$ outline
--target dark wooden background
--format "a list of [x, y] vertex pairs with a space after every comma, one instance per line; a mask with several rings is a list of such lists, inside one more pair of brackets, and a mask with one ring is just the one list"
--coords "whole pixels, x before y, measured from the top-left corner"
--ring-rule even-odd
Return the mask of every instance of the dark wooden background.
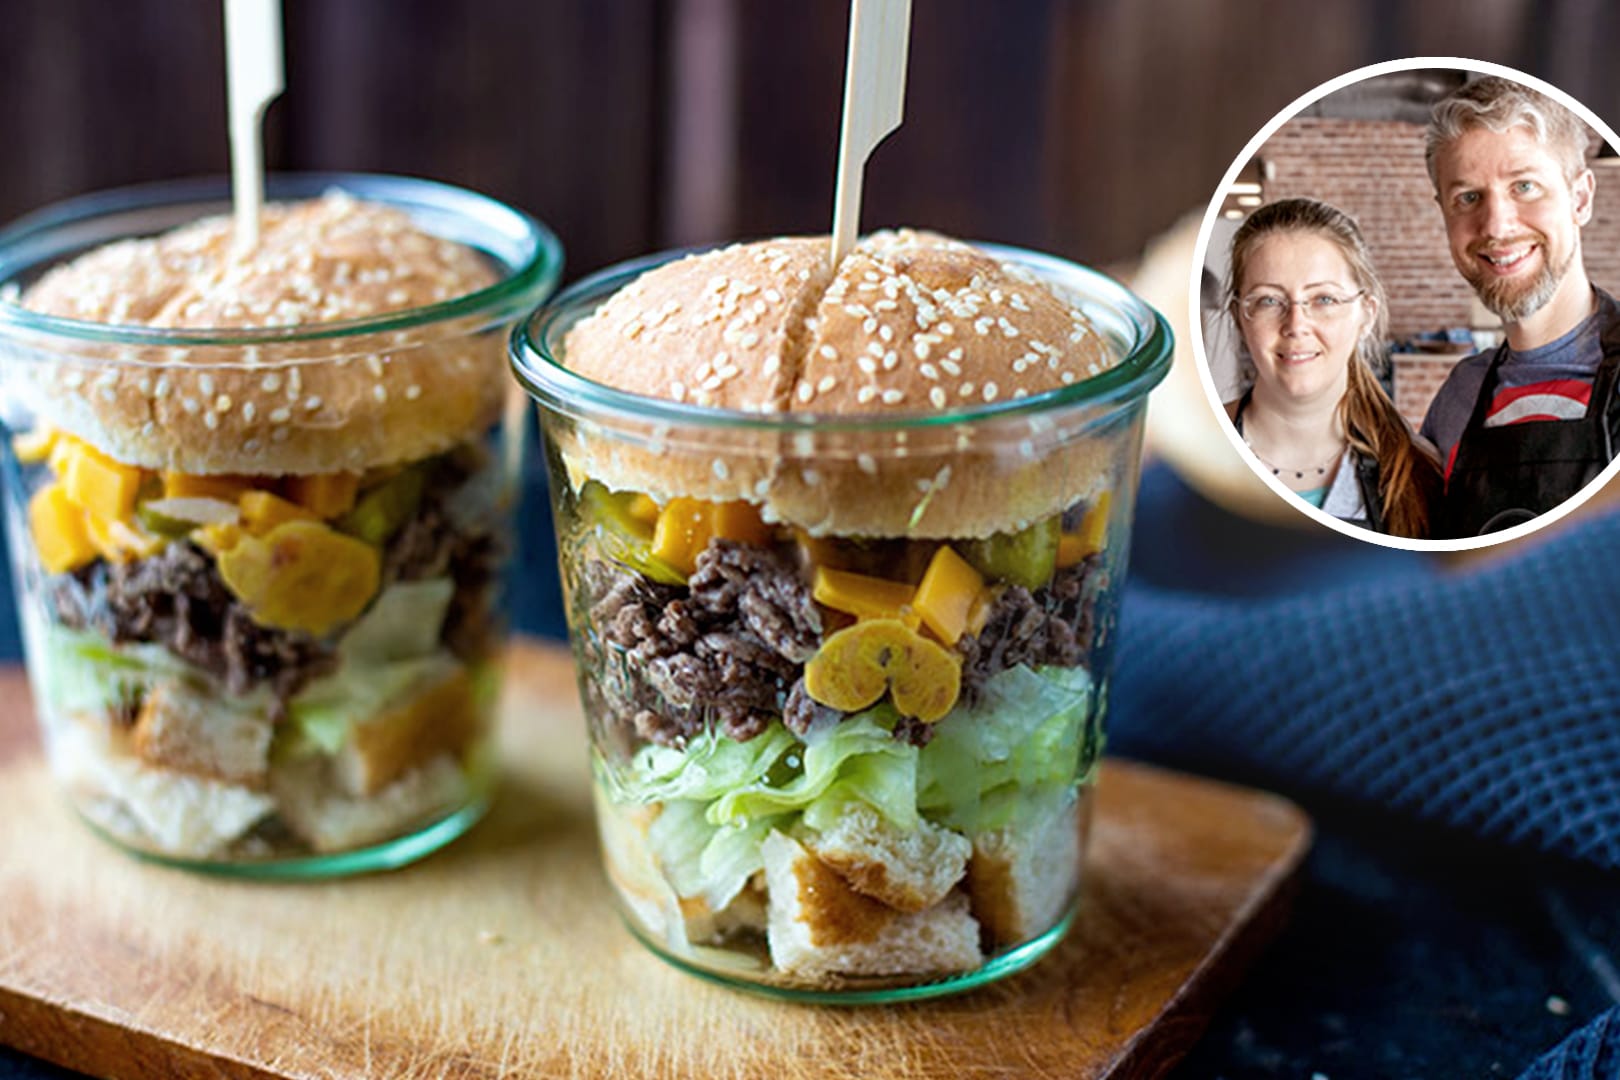
[[[267, 159], [277, 169], [357, 169], [429, 176], [480, 189], [538, 214], [558, 231], [568, 249], [570, 276], [658, 246], [828, 227], [848, 8], [844, 0], [285, 0], [287, 92], [268, 114]], [[1620, 118], [1620, 72], [1610, 60], [1620, 18], [1607, 0], [1422, 2], [1371, 0], [1217, 3], [1210, 0], [915, 0], [906, 125], [876, 153], [867, 178], [866, 227], [906, 222], [1046, 249], [1101, 265], [1122, 266], [1183, 212], [1205, 203], [1235, 154], [1266, 119], [1319, 82], [1365, 63], [1411, 55], [1464, 56], [1504, 62], [1553, 81], [1611, 120]], [[72, 194], [137, 181], [221, 172], [227, 167], [220, 4], [215, 0], [0, 0], [0, 220]]]

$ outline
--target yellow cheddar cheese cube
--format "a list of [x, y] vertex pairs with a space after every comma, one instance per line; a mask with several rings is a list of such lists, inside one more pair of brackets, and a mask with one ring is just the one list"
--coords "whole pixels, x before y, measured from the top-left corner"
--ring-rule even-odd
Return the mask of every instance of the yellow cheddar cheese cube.
[[1101, 551], [1104, 545], [1111, 502], [1111, 491], [1104, 491], [1088, 510], [1077, 532], [1063, 534], [1059, 543], [1057, 566], [1063, 568], [1075, 565], [1092, 554]]
[[763, 521], [757, 508], [742, 499], [712, 504], [713, 535], [718, 538], [732, 540], [755, 545], [767, 545], [772, 538], [772, 529]]
[[713, 537], [712, 505], [702, 500], [680, 497], [672, 500], [662, 510], [655, 525], [651, 553], [689, 577], [695, 570], [697, 557]]
[[61, 475], [64, 492], [69, 501], [105, 520], [128, 520], [132, 514], [143, 477], [140, 467], [119, 463], [86, 443], [76, 441], [66, 459]]
[[39, 490], [30, 500], [28, 508], [29, 525], [35, 548], [45, 569], [52, 574], [68, 572], [93, 561], [98, 555], [86, 529], [84, 511], [70, 502], [61, 483], [53, 483]]
[[209, 498], [234, 504], [243, 493], [251, 489], [254, 484], [254, 477], [226, 474], [205, 476], [166, 471], [162, 474], [163, 498]]
[[980, 573], [948, 545], [942, 545], [934, 554], [917, 588], [914, 605], [924, 625], [945, 644], [953, 645], [959, 640], [969, 623], [971, 611], [985, 583]]
[[290, 500], [309, 510], [322, 519], [331, 519], [347, 512], [354, 507], [359, 489], [360, 475], [350, 472], [332, 473], [289, 477], [286, 483], [286, 494]]
[[812, 596], [815, 601], [829, 608], [855, 616], [859, 620], [886, 619], [902, 621], [914, 630], [921, 621], [912, 606], [916, 590], [910, 585], [865, 575], [818, 566], [813, 575]]

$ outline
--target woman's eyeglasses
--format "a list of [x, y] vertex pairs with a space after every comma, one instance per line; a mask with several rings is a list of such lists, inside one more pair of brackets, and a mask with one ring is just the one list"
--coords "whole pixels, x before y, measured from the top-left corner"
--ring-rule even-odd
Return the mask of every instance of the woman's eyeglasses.
[[1280, 327], [1286, 320], [1292, 308], [1296, 306], [1302, 310], [1308, 320], [1319, 325], [1339, 321], [1349, 314], [1358, 299], [1366, 293], [1364, 289], [1352, 294], [1343, 295], [1328, 293], [1317, 294], [1298, 300], [1271, 293], [1253, 295], [1243, 298], [1239, 303], [1240, 311], [1246, 321], [1266, 327]]

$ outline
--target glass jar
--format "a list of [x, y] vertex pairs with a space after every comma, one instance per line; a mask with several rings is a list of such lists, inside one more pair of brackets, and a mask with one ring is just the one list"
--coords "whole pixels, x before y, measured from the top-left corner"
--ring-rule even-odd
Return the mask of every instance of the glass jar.
[[[1041, 254], [991, 245], [990, 254], [1033, 273], [1082, 310], [1120, 360], [1101, 374], [1049, 393], [929, 414], [867, 416], [741, 413], [628, 394], [568, 370], [567, 331], [614, 293], [673, 253], [618, 266], [578, 283], [513, 335], [513, 370], [540, 407], [568, 618], [592, 749], [595, 798], [605, 863], [628, 925], [645, 944], [680, 968], [733, 985], [809, 1002], [888, 1002], [964, 990], [1028, 966], [1060, 940], [1075, 913], [1092, 788], [1101, 751], [1115, 613], [1126, 566], [1147, 393], [1167, 372], [1173, 344], [1163, 319], [1118, 284], [1088, 269]], [[862, 525], [828, 527], [856, 508]]]
[[561, 246], [540, 223], [487, 197], [429, 181], [354, 174], [273, 175], [266, 188], [271, 200], [314, 199], [334, 189], [402, 211], [422, 233], [469, 247], [493, 283], [461, 296], [351, 321], [241, 329], [176, 329], [79, 321], [24, 309], [18, 299], [43, 273], [96, 247], [160, 233], [231, 209], [223, 181], [185, 181], [110, 191], [47, 208], [0, 232], [0, 361], [6, 517], [30, 680], [48, 762], [78, 813], [107, 839], [139, 855], [182, 866], [256, 877], [323, 877], [398, 866], [436, 850], [468, 829], [487, 807], [494, 777], [491, 731], [504, 632], [499, 593], [521, 447], [522, 400], [500, 370], [509, 329], [556, 285]]

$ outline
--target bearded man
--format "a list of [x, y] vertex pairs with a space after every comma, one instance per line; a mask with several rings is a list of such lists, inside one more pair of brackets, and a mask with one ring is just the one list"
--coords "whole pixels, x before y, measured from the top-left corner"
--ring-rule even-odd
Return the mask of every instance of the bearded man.
[[1454, 263], [1487, 308], [1503, 319], [1507, 341], [1494, 351], [1472, 355], [1456, 365], [1430, 407], [1420, 432], [1438, 447], [1445, 470], [1445, 490], [1431, 534], [1439, 539], [1474, 536], [1519, 524], [1559, 505], [1585, 487], [1614, 456], [1620, 411], [1614, 388], [1620, 360], [1620, 306], [1588, 279], [1582, 256], [1581, 230], [1592, 218], [1595, 178], [1585, 159], [1591, 136], [1585, 124], [1561, 104], [1518, 83], [1492, 76], [1471, 81], [1435, 105], [1427, 136], [1427, 161]]

